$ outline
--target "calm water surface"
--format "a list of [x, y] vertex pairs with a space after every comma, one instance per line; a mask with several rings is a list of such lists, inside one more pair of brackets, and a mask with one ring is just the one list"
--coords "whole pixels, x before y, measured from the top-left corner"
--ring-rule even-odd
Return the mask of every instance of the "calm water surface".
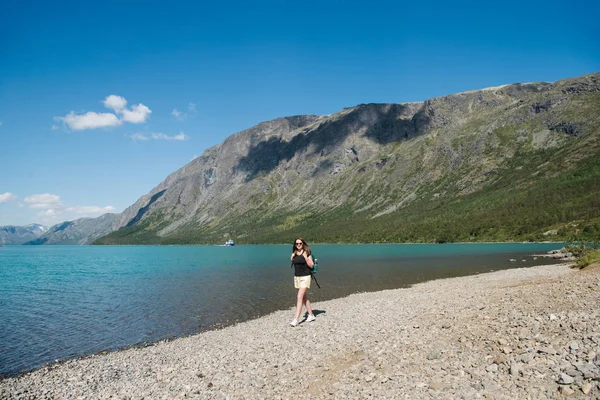
[[[168, 338], [184, 336], [254, 318], [282, 309], [290, 309], [296, 304], [289, 259], [292, 245], [239, 245], [234, 247], [203, 246], [7, 246], [0, 249], [0, 376], [11, 376], [51, 362]], [[503, 269], [553, 263], [552, 259], [531, 256], [562, 247], [562, 244], [445, 244], [441, 245], [316, 245], [312, 247], [319, 262], [318, 279], [322, 289], [313, 286], [310, 297], [313, 302], [342, 297], [352, 293], [406, 287], [415, 283], [433, 279], [474, 274]]]

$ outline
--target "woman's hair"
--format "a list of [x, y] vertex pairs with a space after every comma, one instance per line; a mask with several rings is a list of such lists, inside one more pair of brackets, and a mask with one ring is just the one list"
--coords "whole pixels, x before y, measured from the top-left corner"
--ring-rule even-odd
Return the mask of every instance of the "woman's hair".
[[310, 256], [312, 254], [309, 246], [303, 238], [299, 237], [295, 239], [293, 243], [293, 251], [291, 252], [295, 252], [296, 251], [296, 247], [295, 245], [296, 241], [302, 241], [303, 245], [303, 249], [306, 253], [306, 254]]

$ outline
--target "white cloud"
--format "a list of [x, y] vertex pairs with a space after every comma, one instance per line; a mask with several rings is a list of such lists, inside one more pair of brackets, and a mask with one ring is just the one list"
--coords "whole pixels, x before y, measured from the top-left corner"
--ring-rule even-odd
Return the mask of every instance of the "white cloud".
[[109, 113], [104, 113], [88, 112], [84, 114], [78, 115], [71, 111], [66, 117], [55, 117], [56, 120], [62, 121], [68, 125], [70, 129], [75, 130], [95, 129], [98, 128], [118, 126], [122, 124], [122, 122], [116, 115]]
[[7, 192], [3, 194], [0, 194], [0, 203], [5, 203], [9, 201], [13, 200], [17, 198], [16, 196], [9, 192]]
[[148, 107], [143, 104], [132, 105], [130, 108], [126, 108], [127, 102], [125, 98], [115, 95], [108, 95], [103, 102], [104, 106], [114, 111], [114, 113], [107, 113], [87, 112], [84, 114], [77, 114], [73, 111], [63, 117], [53, 117], [57, 121], [61, 121], [67, 125], [71, 130], [83, 130], [118, 126], [126, 122], [138, 124], [146, 121], [152, 112]]
[[[73, 206], [65, 203], [60, 196], [48, 193], [42, 194], [36, 194], [26, 197], [23, 202], [17, 201], [13, 203], [15, 210], [22, 209], [17, 212], [18, 215], [30, 215], [26, 218], [34, 217], [35, 222], [47, 225], [51, 225], [65, 221], [70, 221], [85, 217], [94, 218], [107, 213], [116, 213], [115, 207], [109, 205], [104, 207], [98, 206]], [[7, 192], [0, 195], [0, 209], [3, 207], [10, 207], [10, 204], [2, 205], [18, 198], [11, 193]]]
[[191, 102], [188, 105], [188, 110], [191, 112], [196, 113], [196, 104]]
[[64, 221], [68, 221], [86, 217], [97, 217], [103, 214], [115, 212], [115, 208], [111, 206], [99, 207], [101, 206], [66, 206], [59, 196], [47, 193], [45, 194], [36, 194], [25, 198], [24, 200], [28, 208], [41, 210], [36, 215], [40, 218], [42, 223], [47, 224], [52, 224]]
[[115, 213], [115, 208], [111, 206], [102, 207], [94, 206], [72, 206], [74, 207], [69, 207], [64, 211], [66, 211], [79, 216], [78, 218], [84, 216], [88, 217], [99, 216], [106, 213]]
[[187, 116], [187, 114], [183, 112], [178, 111], [177, 109], [173, 109], [173, 110], [171, 113], [175, 118], [181, 121], [185, 119]]
[[43, 211], [37, 214], [38, 216], [47, 217], [52, 217], [56, 216], [56, 211], [53, 209], [49, 209], [45, 211]]
[[189, 136], [185, 135], [182, 131], [179, 134], [170, 136], [166, 134], [162, 133], [151, 133], [147, 134], [141, 133], [137, 133], [130, 136], [134, 140], [140, 140], [144, 141], [149, 140], [176, 140], [181, 141], [188, 140]]
[[126, 99], [120, 96], [114, 95], [110, 95], [105, 98], [105, 99], [103, 103], [106, 108], [108, 108], [112, 109], [116, 112], [118, 113], [123, 109], [124, 109], [127, 103]]
[[176, 140], [182, 141], [187, 140], [190, 138], [187, 136], [182, 132], [178, 133], [180, 134], [171, 137], [171, 139]]
[[56, 125], [54, 125], [50, 128], [53, 130], [57, 130], [60, 128]]
[[151, 138], [141, 133], [137, 133], [132, 135], [131, 134], [131, 139], [136, 140], [141, 140], [143, 141], [148, 140]]
[[136, 123], [136, 124], [145, 122], [149, 117], [152, 111], [146, 106], [140, 103], [140, 104], [132, 106], [130, 110], [125, 109], [121, 110], [122, 116], [123, 114], [122, 120], [127, 122]]
[[36, 194], [27, 197], [23, 200], [29, 204], [29, 208], [44, 209], [50, 209], [61, 208], [63, 205], [63, 203], [59, 196], [51, 194]]

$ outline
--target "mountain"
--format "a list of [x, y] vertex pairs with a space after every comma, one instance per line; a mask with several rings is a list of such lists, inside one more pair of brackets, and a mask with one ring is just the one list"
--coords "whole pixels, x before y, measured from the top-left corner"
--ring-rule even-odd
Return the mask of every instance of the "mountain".
[[66, 221], [55, 225], [47, 229], [42, 235], [23, 243], [27, 245], [55, 244], [66, 245], [71, 245], [88, 244], [96, 239], [106, 235], [117, 228], [116, 223], [118, 214], [114, 214], [108, 213], [96, 218], [82, 218], [72, 221]]
[[34, 239], [38, 237], [48, 230], [48, 227], [38, 224], [32, 224], [25, 226], [0, 226], [0, 245], [19, 245]]
[[363, 104], [326, 116], [306, 115], [282, 118], [262, 123], [229, 137], [174, 173], [118, 216], [114, 226], [117, 230], [97, 240], [95, 244], [124, 244], [221, 243], [231, 237], [242, 243], [288, 243], [300, 234], [312, 242], [410, 242], [559, 240], [600, 237], [600, 73], [552, 82], [513, 84], [439, 97], [422, 102], [395, 104]]

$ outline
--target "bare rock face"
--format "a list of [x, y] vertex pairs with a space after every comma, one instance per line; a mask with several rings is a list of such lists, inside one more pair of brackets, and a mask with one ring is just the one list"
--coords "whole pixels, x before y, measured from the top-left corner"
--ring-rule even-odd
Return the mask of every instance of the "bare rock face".
[[[599, 133], [597, 123], [590, 115], [598, 115], [597, 94], [600, 90], [600, 73], [552, 83], [529, 83], [508, 85], [435, 98], [424, 102], [397, 104], [363, 104], [326, 116], [303, 115], [267, 121], [228, 137], [223, 143], [208, 149], [199, 157], [172, 174], [117, 217], [111, 229], [120, 230], [99, 243], [158, 243], [179, 242], [202, 243], [233, 234], [238, 238], [248, 240], [274, 240], [284, 232], [316, 227], [310, 216], [320, 216], [322, 220], [339, 221], [350, 218], [359, 218], [358, 223], [397, 216], [407, 206], [432, 199], [456, 199], [482, 190], [523, 167], [511, 164], [511, 160], [528, 152], [550, 149], [561, 150], [564, 154], [561, 159], [567, 169], [577, 161], [589, 157], [597, 148], [586, 143], [594, 143]], [[551, 159], [539, 161], [539, 170]], [[538, 176], [533, 174], [529, 179], [532, 183]]]
[[68, 245], [74, 245], [89, 244], [94, 240], [108, 234], [118, 228], [115, 224], [118, 214], [108, 213], [96, 218], [83, 218], [72, 221], [66, 221], [55, 225], [49, 228], [41, 235], [35, 239], [23, 244], [29, 245], [51, 244]]
[[12, 225], [0, 227], [0, 245], [19, 245], [35, 239], [44, 234], [48, 229], [48, 227], [38, 224], [31, 224], [26, 226], [14, 226]]

